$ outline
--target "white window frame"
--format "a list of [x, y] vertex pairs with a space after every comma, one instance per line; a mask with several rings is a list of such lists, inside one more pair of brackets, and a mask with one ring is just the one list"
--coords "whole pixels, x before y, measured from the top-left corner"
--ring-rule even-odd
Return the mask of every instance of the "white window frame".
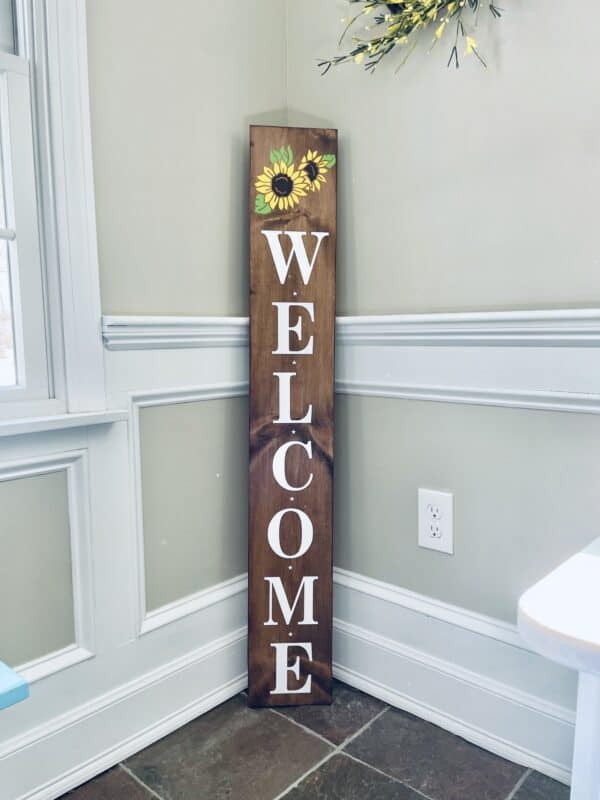
[[85, 0], [15, 0], [18, 51], [30, 64], [34, 151], [41, 253], [44, 275], [49, 398], [0, 403], [0, 434], [4, 419], [40, 417], [103, 411], [107, 408], [105, 390], [91, 141], [88, 81]]
[[41, 258], [33, 137], [29, 64], [24, 58], [0, 52], [0, 142], [4, 196], [3, 211], [5, 215], [2, 246], [7, 248], [11, 293], [12, 326], [14, 333], [14, 356], [16, 371], [16, 384], [0, 388], [3, 409], [9, 404], [18, 407], [19, 402], [48, 396], [51, 383], [46, 350], [46, 313], [44, 295], [44, 282]]

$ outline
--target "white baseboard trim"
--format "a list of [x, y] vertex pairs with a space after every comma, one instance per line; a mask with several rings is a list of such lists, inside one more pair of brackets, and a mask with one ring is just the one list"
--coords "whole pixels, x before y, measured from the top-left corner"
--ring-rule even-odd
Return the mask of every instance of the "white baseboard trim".
[[118, 744], [45, 785], [21, 796], [18, 800], [54, 800], [63, 794], [88, 781], [176, 730], [191, 721], [240, 693], [247, 685], [247, 676], [245, 673], [222, 685], [217, 689], [206, 694], [126, 740]]
[[[336, 567], [334, 574], [334, 675], [342, 681], [439, 726], [501, 756], [568, 783], [575, 716], [561, 685], [570, 673], [527, 650], [512, 625]], [[0, 782], [7, 800], [53, 800], [243, 690], [246, 684], [246, 627], [241, 627], [2, 743], [0, 750]], [[220, 599], [210, 590], [154, 612], [155, 628], [174, 622], [211, 605], [243, 591], [247, 577], [243, 575], [219, 585]]]
[[336, 567], [334, 574], [334, 673], [340, 680], [437, 725], [503, 757], [539, 771], [565, 783], [569, 783], [574, 731], [572, 674], [529, 651], [519, 638], [514, 626], [363, 576]]
[[570, 784], [570, 769], [564, 765], [542, 757], [509, 741], [502, 739], [479, 727], [417, 700], [409, 693], [404, 693], [382, 684], [362, 674], [334, 662], [334, 676], [339, 680], [385, 702], [394, 707], [404, 710], [503, 758], [536, 770], [566, 785]]
[[52, 800], [137, 752], [238, 693], [246, 687], [246, 628], [241, 628], [141, 676], [10, 740], [4, 742], [0, 750], [0, 785], [7, 800]]

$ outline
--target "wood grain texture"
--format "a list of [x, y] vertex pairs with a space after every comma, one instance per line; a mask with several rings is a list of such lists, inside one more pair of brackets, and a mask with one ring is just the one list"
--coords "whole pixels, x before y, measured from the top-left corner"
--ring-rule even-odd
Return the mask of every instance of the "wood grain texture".
[[[251, 126], [250, 133], [250, 422], [249, 527], [249, 705], [254, 706], [325, 704], [331, 703], [332, 565], [334, 399], [334, 352], [337, 164], [328, 171], [319, 191], [308, 191], [295, 208], [260, 216], [255, 210], [256, 178], [269, 164], [270, 150], [291, 146], [295, 167], [309, 150], [337, 156], [337, 131], [331, 130]], [[305, 511], [313, 523], [314, 537], [311, 547], [303, 556], [293, 559], [281, 559], [270, 549], [267, 538], [268, 523], [277, 512], [290, 506]], [[311, 232], [325, 232], [308, 285], [304, 284], [296, 259], [292, 261], [285, 284], [280, 283], [264, 230], [307, 231], [304, 241], [310, 259], [317, 243]], [[279, 576], [292, 603], [303, 576], [316, 576], [314, 599], [316, 625], [298, 625], [302, 616], [301, 599], [288, 627], [278, 605], [274, 603], [276, 627], [264, 626], [269, 614], [269, 589], [265, 576]], [[291, 309], [291, 325], [302, 319], [302, 339], [290, 334], [290, 341], [299, 350], [314, 336], [313, 355], [273, 355], [277, 345], [277, 313], [273, 301], [314, 303], [314, 323], [305, 310]], [[288, 689], [300, 688], [311, 675], [311, 694], [272, 695], [275, 678], [275, 642], [312, 642], [313, 658], [310, 662], [299, 648], [289, 650], [289, 665], [300, 655], [300, 681], [289, 672]], [[312, 483], [302, 492], [289, 492], [280, 487], [274, 478], [272, 465], [274, 453], [283, 443], [294, 440], [312, 444], [312, 460], [300, 446], [287, 451], [286, 476], [291, 485], [304, 485], [312, 471]], [[292, 418], [302, 418], [312, 403], [312, 423], [275, 424], [279, 411], [279, 384], [273, 372], [296, 372], [291, 380]], [[288, 514], [281, 522], [281, 546], [286, 553], [294, 552], [300, 543], [298, 517]], [[281, 241], [286, 260], [291, 246], [282, 234]]]

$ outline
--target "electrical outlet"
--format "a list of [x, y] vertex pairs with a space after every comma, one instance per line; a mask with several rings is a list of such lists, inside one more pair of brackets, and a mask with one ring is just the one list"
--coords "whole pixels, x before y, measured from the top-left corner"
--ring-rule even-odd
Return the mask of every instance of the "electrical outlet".
[[418, 493], [418, 542], [419, 546], [453, 555], [453, 497], [451, 493], [419, 488]]

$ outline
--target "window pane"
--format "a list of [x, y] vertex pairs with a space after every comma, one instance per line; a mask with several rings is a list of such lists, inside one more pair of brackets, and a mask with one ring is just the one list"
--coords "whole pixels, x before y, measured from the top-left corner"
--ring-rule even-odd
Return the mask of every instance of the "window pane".
[[0, 0], [0, 51], [11, 53], [15, 53], [14, 19], [13, 10], [13, 0]]
[[7, 241], [0, 239], [0, 387], [12, 386], [16, 384], [16, 368], [14, 346], [12, 309]]

